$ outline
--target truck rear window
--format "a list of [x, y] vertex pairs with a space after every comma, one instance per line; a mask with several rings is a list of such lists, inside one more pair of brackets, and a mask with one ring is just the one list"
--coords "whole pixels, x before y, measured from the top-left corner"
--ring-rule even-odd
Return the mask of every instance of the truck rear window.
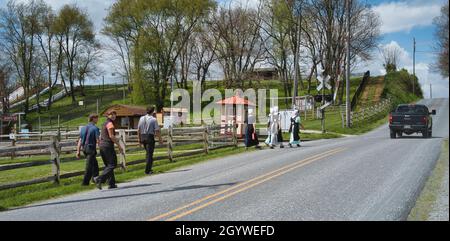
[[428, 114], [428, 108], [424, 106], [399, 106], [397, 109], [398, 114], [399, 113], [408, 114]]

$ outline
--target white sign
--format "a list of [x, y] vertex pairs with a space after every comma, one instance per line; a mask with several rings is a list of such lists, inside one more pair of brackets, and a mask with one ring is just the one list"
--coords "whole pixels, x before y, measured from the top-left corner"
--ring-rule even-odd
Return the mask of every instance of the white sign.
[[323, 89], [324, 87], [328, 89], [331, 89], [331, 84], [330, 86], [329, 81], [331, 78], [330, 76], [326, 76], [324, 79], [323, 76], [319, 76], [317, 77], [320, 83], [321, 84], [317, 87], [317, 91], [319, 91]]
[[322, 110], [326, 108], [332, 104], [332, 102], [327, 102], [327, 103], [319, 108]]
[[84, 104], [84, 102], [83, 101], [79, 101], [79, 106], [83, 106]]

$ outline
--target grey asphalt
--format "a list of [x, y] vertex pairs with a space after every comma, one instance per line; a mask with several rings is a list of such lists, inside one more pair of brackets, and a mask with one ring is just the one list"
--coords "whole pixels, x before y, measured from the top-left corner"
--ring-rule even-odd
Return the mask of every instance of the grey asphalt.
[[[422, 102], [437, 110], [438, 114], [434, 118], [433, 139], [423, 139], [418, 135], [409, 136], [399, 139], [390, 139], [387, 125], [360, 136], [337, 139], [305, 142], [301, 148], [292, 148], [256, 151], [213, 160], [179, 169], [168, 173], [146, 177], [133, 182], [119, 184], [119, 189], [99, 191], [91, 191], [32, 205], [26, 207], [0, 213], [0, 220], [147, 220], [178, 208], [207, 196], [224, 191], [209, 199], [199, 201], [190, 207], [162, 218], [162, 220], [181, 214], [177, 220], [348, 220], [405, 220], [430, 173], [434, 167], [439, 156], [443, 139], [448, 138], [449, 124], [449, 99], [422, 100]], [[282, 173], [276, 172], [266, 180], [259, 179], [246, 185], [244, 182], [287, 166], [336, 148], [345, 148], [339, 152], [322, 158], [315, 159], [296, 168], [289, 169]], [[236, 188], [228, 192], [227, 188]]]

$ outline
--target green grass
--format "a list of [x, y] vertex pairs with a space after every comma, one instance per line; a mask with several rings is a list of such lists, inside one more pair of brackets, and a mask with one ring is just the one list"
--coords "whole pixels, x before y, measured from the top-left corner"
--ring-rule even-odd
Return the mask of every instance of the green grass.
[[411, 211], [408, 217], [408, 221], [427, 221], [439, 194], [440, 189], [443, 178], [449, 178], [444, 176], [446, 171], [449, 167], [449, 143], [448, 139], [444, 141], [442, 147], [441, 156], [437, 162], [436, 166], [428, 180], [425, 185], [419, 197], [416, 202], [415, 207]]
[[[39, 201], [46, 200], [84, 191], [95, 189], [93, 185], [86, 187], [81, 186], [82, 176], [66, 179], [62, 179], [60, 185], [49, 183], [38, 184], [24, 187], [0, 191], [0, 210], [5, 210], [9, 208], [18, 207]], [[240, 153], [245, 152], [245, 148], [232, 148], [232, 147], [212, 151], [207, 155], [202, 154], [183, 158], [177, 158], [175, 162], [170, 162], [167, 160], [156, 161], [153, 168], [156, 174], [167, 172], [174, 169], [202, 162], [213, 159]], [[145, 163], [136, 165], [130, 166], [126, 172], [116, 169], [116, 179], [118, 183], [128, 182], [145, 176], [144, 171], [145, 167]], [[249, 149], [250, 151], [254, 149]]]
[[[102, 112], [111, 105], [124, 103], [123, 98], [122, 86], [115, 87], [117, 86], [106, 85], [104, 90], [98, 86], [85, 86], [85, 96], [81, 96], [80, 91], [76, 92], [76, 102], [74, 105], [70, 96], [68, 96], [54, 103], [49, 111], [45, 109], [41, 110], [41, 114], [34, 111], [26, 115], [26, 121], [32, 125], [35, 130], [37, 130], [39, 126], [39, 117], [41, 118], [41, 126], [57, 128], [58, 120], [58, 114], [60, 117], [60, 124], [63, 129], [68, 126], [71, 127], [75, 127], [86, 124], [88, 115], [91, 113], [96, 113], [97, 109], [97, 98], [99, 101], [99, 112]], [[79, 106], [77, 101], [84, 101], [84, 106]], [[126, 98], [125, 103], [130, 105], [130, 99]], [[100, 118], [100, 124], [106, 119], [104, 117]]]

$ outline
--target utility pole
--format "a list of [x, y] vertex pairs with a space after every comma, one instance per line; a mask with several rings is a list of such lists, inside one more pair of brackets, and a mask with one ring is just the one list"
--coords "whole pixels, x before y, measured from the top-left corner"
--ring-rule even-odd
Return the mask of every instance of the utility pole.
[[351, 30], [350, 26], [351, 14], [351, 0], [346, 0], [347, 4], [347, 32], [346, 63], [346, 127], [350, 129], [350, 116], [351, 112], [350, 99], [350, 73], [351, 75], [350, 68], [350, 51], [351, 43], [350, 45], [351, 37]]
[[432, 92], [432, 84], [430, 84], [430, 99], [433, 99]]
[[415, 63], [416, 47], [416, 41], [414, 37], [413, 39], [413, 95], [415, 95], [415, 80], [416, 76], [415, 67]]
[[302, 0], [298, 1], [295, 1], [294, 6], [293, 13], [294, 11], [294, 16], [296, 16], [297, 22], [297, 29], [298, 27], [297, 34], [296, 47], [294, 55], [294, 72], [295, 70], [294, 77], [294, 89], [292, 106], [295, 107], [296, 99], [298, 95], [298, 83], [300, 78], [299, 73], [299, 59], [300, 45], [301, 37], [300, 39], [301, 31], [301, 18], [302, 4]]

